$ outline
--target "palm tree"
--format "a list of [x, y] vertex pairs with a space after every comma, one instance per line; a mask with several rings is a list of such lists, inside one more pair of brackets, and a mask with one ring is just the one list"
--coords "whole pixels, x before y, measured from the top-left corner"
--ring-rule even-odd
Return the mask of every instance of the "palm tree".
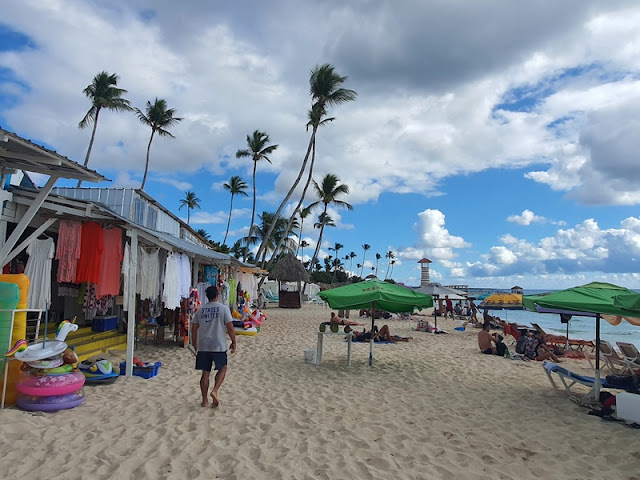
[[[298, 214], [300, 218], [300, 228], [298, 237], [299, 239], [299, 247], [301, 247], [303, 243], [307, 244], [304, 246], [308, 246], [308, 243], [303, 240], [302, 241], [303, 229], [304, 219], [308, 217], [311, 213], [312, 212], [312, 208], [306, 207], [301, 209], [298, 213]], [[293, 219], [294, 215], [292, 215]], [[296, 254], [297, 256], [297, 251]]]
[[[365, 260], [366, 256], [366, 252], [371, 248], [369, 244], [363, 244], [362, 247], [364, 252], [363, 253], [363, 259], [362, 266], [364, 267]], [[361, 268], [361, 272], [360, 276], [362, 277], [363, 272]]]
[[388, 263], [387, 270], [385, 275], [385, 279], [389, 278], [388, 277], [389, 271], [391, 265], [391, 261], [395, 258], [393, 251], [389, 250], [385, 255], [385, 258], [388, 258]]
[[312, 258], [310, 264], [314, 265], [317, 259], [319, 251], [321, 246], [322, 238], [325, 226], [335, 227], [335, 224], [332, 218], [325, 212], [322, 212], [318, 217], [318, 222], [314, 223], [314, 228], [320, 229], [320, 232], [316, 246], [313, 257]]
[[226, 242], [230, 226], [231, 217], [232, 213], [233, 201], [234, 196], [238, 194], [248, 196], [245, 190], [248, 188], [248, 185], [244, 182], [240, 176], [232, 176], [228, 183], [223, 184], [223, 188], [231, 193], [230, 211], [229, 214], [228, 223], [225, 234], [224, 239], [222, 243], [226, 245]]
[[381, 255], [378, 253], [375, 254], [376, 259], [375, 274], [377, 278], [378, 272], [378, 265], [380, 258], [381, 260]]
[[[86, 154], [83, 166], [87, 167], [95, 137], [100, 112], [102, 108], [115, 111], [133, 111], [129, 100], [121, 97], [128, 92], [125, 89], [117, 88], [119, 77], [115, 74], [110, 74], [105, 71], [103, 71], [94, 76], [92, 83], [85, 88], [83, 92], [91, 101], [92, 105], [78, 125], [81, 129], [85, 128], [93, 123], [93, 127], [89, 145]], [[78, 189], [81, 185], [83, 180], [79, 180], [77, 184]]]
[[352, 274], [353, 276], [353, 258], [355, 258], [357, 256], [355, 252], [351, 251], [349, 255], [350, 259], [350, 271]]
[[[327, 215], [328, 206], [331, 204], [352, 210], [354, 208], [348, 203], [338, 199], [339, 196], [349, 194], [349, 187], [345, 184], [341, 184], [339, 178], [333, 174], [326, 174], [320, 186], [314, 179], [313, 183], [316, 194], [319, 199], [308, 206], [313, 207], [323, 203], [323, 211], [321, 215]], [[314, 257], [316, 257], [319, 250], [325, 225], [323, 224], [320, 231], [319, 238]]]
[[[337, 261], [338, 259], [339, 261], [339, 250], [344, 247], [344, 245], [336, 242], [334, 245], [334, 247], [329, 247], [329, 250], [331, 250], [335, 251]], [[334, 283], [336, 274], [336, 270], [334, 268], [334, 271], [332, 279], [332, 283]]]
[[396, 260], [394, 259], [390, 262], [391, 268], [391, 274], [389, 275], [389, 279], [393, 278], [392, 277], [393, 267], [396, 262]]
[[328, 255], [323, 259], [325, 266], [325, 270], [327, 273], [330, 272], [332, 263], [333, 256], [332, 255]]
[[205, 240], [209, 241], [210, 240], [210, 236], [208, 232], [206, 230], [202, 229], [198, 229], [197, 231], [196, 229], [196, 233]]
[[301, 259], [304, 258], [304, 248], [310, 245], [309, 244], [307, 241], [303, 240], [301, 240], [299, 244], [300, 252], [300, 257]]
[[[270, 140], [268, 134], [255, 129], [251, 136], [247, 135], [246, 140], [249, 148], [245, 149], [239, 149], [236, 153], [236, 158], [250, 157], [253, 161], [253, 173], [252, 177], [253, 187], [253, 200], [251, 221], [248, 238], [251, 238], [254, 226], [256, 198], [256, 173], [257, 165], [260, 160], [265, 160], [271, 163], [271, 160], [267, 157], [278, 148], [278, 145], [267, 145]], [[243, 261], [246, 261], [248, 253], [248, 243], [247, 243]], [[256, 253], [256, 258], [259, 258], [260, 251]]]
[[176, 138], [167, 130], [183, 119], [175, 116], [176, 110], [167, 108], [167, 104], [165, 100], [156, 98], [153, 104], [148, 100], [146, 104], [146, 114], [137, 108], [135, 110], [140, 121], [147, 126], [151, 127], [152, 131], [148, 145], [146, 158], [145, 171], [140, 189], [144, 190], [148, 173], [150, 156], [150, 148], [155, 134]]
[[363, 266], [364, 265], [360, 265], [362, 264], [357, 263], [357, 269], [361, 269]]
[[[342, 84], [347, 80], [347, 76], [341, 76], [336, 73], [334, 67], [329, 64], [325, 64], [321, 66], [316, 65], [310, 72], [310, 92], [312, 99], [312, 107], [309, 113], [309, 121], [307, 125], [307, 130], [312, 126], [312, 131], [308, 147], [298, 175], [278, 209], [274, 218], [278, 219], [299, 183], [305, 170], [311, 152], [313, 152], [308, 178], [298, 205], [291, 216], [292, 219], [300, 208], [311, 180], [315, 158], [315, 145], [317, 129], [322, 125], [334, 120], [334, 118], [325, 118], [328, 107], [340, 105], [355, 100], [357, 93], [353, 90], [342, 88]], [[267, 237], [271, 235], [271, 232], [267, 232]]]
[[196, 208], [200, 209], [200, 200], [193, 191], [187, 191], [184, 198], [180, 200], [180, 205], [179, 210], [186, 206], [188, 213], [188, 219], [187, 223], [189, 226], [190, 220], [190, 211]]

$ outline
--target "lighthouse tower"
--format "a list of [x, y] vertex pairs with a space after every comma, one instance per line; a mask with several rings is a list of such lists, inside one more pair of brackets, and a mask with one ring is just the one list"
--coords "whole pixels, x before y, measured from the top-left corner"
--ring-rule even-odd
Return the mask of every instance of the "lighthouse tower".
[[432, 263], [429, 259], [425, 258], [424, 258], [417, 262], [422, 265], [421, 266], [421, 279], [420, 286], [422, 287], [427, 285], [431, 283], [430, 280], [429, 264]]

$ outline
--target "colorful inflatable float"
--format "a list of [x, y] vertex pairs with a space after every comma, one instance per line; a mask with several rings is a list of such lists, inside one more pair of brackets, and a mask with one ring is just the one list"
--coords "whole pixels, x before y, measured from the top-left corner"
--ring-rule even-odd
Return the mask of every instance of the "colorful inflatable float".
[[44, 337], [42, 342], [28, 345], [21, 339], [8, 351], [24, 364], [20, 367], [24, 374], [16, 380], [15, 388], [20, 394], [17, 399], [17, 405], [25, 410], [38, 411], [53, 411], [72, 408], [81, 404], [84, 399], [84, 393], [82, 388], [85, 383], [85, 377], [82, 372], [72, 368], [78, 361], [78, 357], [72, 350], [68, 349], [65, 340], [69, 332], [77, 330], [79, 326], [64, 320], [58, 327], [55, 339], [48, 340]]
[[[0, 282], [7, 284], [0, 292], [0, 309], [10, 310], [17, 309], [26, 309], [30, 279], [24, 274], [0, 274]], [[20, 340], [26, 338], [26, 312], [16, 312], [14, 317], [13, 328], [10, 332], [11, 320], [11, 312], [0, 312], [0, 331], [5, 332], [0, 335], [2, 342], [0, 348], [4, 349], [16, 344]], [[8, 373], [5, 394], [5, 405], [12, 405], [16, 403], [18, 393], [15, 387], [15, 383], [21, 374], [20, 366], [20, 362], [14, 361], [8, 361]], [[4, 375], [0, 375], [0, 385], [4, 380]], [[6, 340], [10, 338], [9, 344]], [[16, 294], [16, 285], [17, 287], [17, 297]], [[6, 386], [2, 385], [3, 390]], [[4, 373], [4, 364], [2, 372]]]

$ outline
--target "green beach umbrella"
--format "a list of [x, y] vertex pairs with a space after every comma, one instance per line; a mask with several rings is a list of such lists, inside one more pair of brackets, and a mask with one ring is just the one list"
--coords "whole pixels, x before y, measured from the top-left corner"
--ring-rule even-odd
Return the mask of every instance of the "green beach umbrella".
[[574, 316], [596, 317], [596, 381], [591, 395], [598, 399], [600, 384], [600, 367], [599, 363], [600, 343], [600, 318], [603, 318], [613, 325], [618, 325], [623, 318], [635, 325], [640, 325], [640, 295], [624, 287], [602, 282], [593, 282], [588, 284], [568, 289], [540, 295], [524, 295], [522, 301], [525, 309], [540, 313], [556, 313], [566, 317]]
[[[373, 330], [375, 320], [374, 313], [376, 309], [396, 313], [411, 312], [416, 308], [420, 309], [433, 306], [433, 298], [429, 296], [408, 288], [374, 279], [364, 281], [320, 292], [318, 295], [329, 304], [331, 308], [347, 310], [371, 309], [371, 315], [372, 321], [371, 330]], [[373, 364], [373, 357], [372, 352], [373, 342], [370, 342], [370, 352], [369, 365]]]

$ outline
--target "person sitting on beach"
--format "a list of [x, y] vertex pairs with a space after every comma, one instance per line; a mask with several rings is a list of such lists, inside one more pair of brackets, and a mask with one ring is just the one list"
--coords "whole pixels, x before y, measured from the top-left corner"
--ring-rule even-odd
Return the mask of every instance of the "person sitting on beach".
[[[489, 333], [491, 325], [488, 321], [483, 324], [482, 330], [478, 334], [478, 344], [480, 349], [483, 354], [490, 354], [497, 355], [498, 351], [497, 347], [500, 342], [498, 337], [495, 333], [491, 334]], [[491, 345], [495, 343], [495, 346]]]
[[455, 306], [454, 309], [455, 314], [458, 315], [462, 315], [463, 313], [461, 301], [458, 301]]
[[524, 355], [531, 360], [541, 361], [551, 359], [556, 363], [560, 363], [560, 361], [556, 355], [546, 346], [540, 332], [533, 333], [528, 331], [526, 340], [524, 342]]
[[346, 320], [337, 316], [335, 312], [331, 312], [330, 323], [330, 324], [343, 325], [364, 325], [363, 323], [359, 323], [354, 321]]

